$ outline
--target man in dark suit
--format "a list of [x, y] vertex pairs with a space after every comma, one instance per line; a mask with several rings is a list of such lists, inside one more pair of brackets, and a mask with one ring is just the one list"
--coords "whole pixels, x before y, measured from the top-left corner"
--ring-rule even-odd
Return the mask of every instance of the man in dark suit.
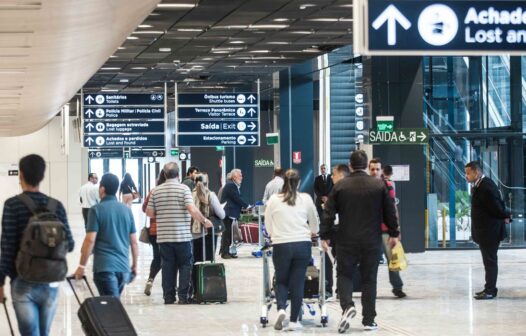
[[333, 182], [330, 174], [327, 174], [326, 164], [322, 164], [320, 167], [320, 175], [315, 178], [314, 186], [314, 190], [316, 197], [316, 201], [315, 203], [320, 219], [322, 218], [322, 204], [326, 202], [329, 194], [333, 186]]
[[220, 253], [221, 257], [225, 259], [237, 258], [237, 255], [230, 254], [229, 249], [232, 242], [232, 224], [234, 219], [239, 219], [242, 208], [247, 208], [250, 206], [241, 198], [239, 189], [243, 179], [242, 171], [238, 169], [233, 169], [231, 172], [231, 179], [224, 186], [221, 195], [221, 203], [227, 203], [224, 208], [225, 212], [225, 217], [223, 221], [225, 225], [225, 230], [222, 235]]
[[484, 290], [476, 293], [474, 298], [478, 300], [485, 300], [492, 299], [497, 296], [497, 289], [498, 263], [497, 254], [500, 243], [506, 236], [505, 225], [511, 222], [511, 215], [506, 209], [498, 187], [491, 179], [483, 175], [479, 162], [471, 161], [465, 167], [466, 180], [473, 185], [471, 202], [472, 236], [474, 242], [478, 244], [481, 252], [485, 270], [485, 285]]

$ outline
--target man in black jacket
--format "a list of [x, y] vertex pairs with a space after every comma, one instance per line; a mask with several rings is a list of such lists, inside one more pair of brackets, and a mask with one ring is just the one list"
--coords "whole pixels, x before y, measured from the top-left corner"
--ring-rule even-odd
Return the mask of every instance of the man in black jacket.
[[327, 174], [326, 164], [322, 164], [320, 167], [320, 175], [315, 178], [314, 185], [314, 190], [316, 197], [315, 203], [320, 219], [322, 218], [322, 210], [323, 212], [322, 206], [327, 200], [329, 194], [333, 186], [333, 182], [330, 174]]
[[225, 259], [237, 258], [237, 255], [230, 254], [229, 249], [232, 242], [232, 226], [233, 220], [240, 218], [241, 208], [248, 208], [249, 206], [240, 196], [240, 188], [243, 178], [241, 170], [237, 169], [233, 169], [231, 172], [231, 180], [224, 185], [221, 195], [221, 203], [227, 203], [224, 208], [225, 212], [225, 217], [223, 221], [225, 225], [225, 230], [222, 235], [220, 253], [221, 257]]
[[389, 243], [393, 247], [398, 241], [399, 231], [394, 202], [390, 197], [384, 182], [368, 175], [365, 171], [368, 161], [365, 151], [359, 150], [352, 153], [350, 159], [352, 173], [349, 177], [339, 182], [334, 187], [325, 205], [324, 216], [320, 230], [323, 248], [327, 251], [332, 228], [337, 213], [339, 215], [338, 234], [336, 238], [337, 254], [337, 285], [343, 314], [337, 330], [343, 334], [350, 326], [350, 319], [357, 314], [352, 300], [353, 284], [353, 278], [358, 266], [362, 279], [362, 323], [365, 330], [374, 330], [378, 328], [374, 320], [376, 313], [375, 308], [377, 281], [377, 274], [382, 245], [382, 236], [381, 223], [385, 223], [388, 229]]
[[467, 181], [473, 184], [471, 201], [472, 237], [474, 242], [478, 244], [481, 252], [485, 270], [485, 285], [484, 290], [475, 293], [474, 299], [483, 300], [492, 299], [497, 296], [497, 289], [498, 263], [497, 254], [500, 243], [506, 236], [505, 225], [511, 221], [511, 215], [506, 209], [499, 190], [496, 184], [489, 178], [482, 174], [482, 170], [478, 162], [472, 161], [465, 166], [465, 172]]

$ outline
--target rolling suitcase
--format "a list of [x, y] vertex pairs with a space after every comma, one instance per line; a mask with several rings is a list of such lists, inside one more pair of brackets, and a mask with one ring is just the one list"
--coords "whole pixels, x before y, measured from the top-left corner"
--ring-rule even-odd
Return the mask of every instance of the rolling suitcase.
[[[227, 294], [225, 270], [224, 264], [220, 263], [215, 263], [215, 253], [213, 254], [211, 263], [203, 262], [194, 264], [194, 270], [193, 268], [194, 276], [195, 298], [198, 303], [207, 303], [216, 302], [223, 303], [227, 302]], [[203, 229], [203, 259], [206, 260], [206, 251], [205, 232]], [[215, 251], [215, 243], [212, 239], [212, 251]], [[214, 228], [212, 228], [212, 235], [215, 235]]]
[[246, 223], [241, 225], [241, 229], [243, 242], [251, 244], [258, 244], [259, 242], [259, 225], [256, 223]]
[[78, 314], [84, 333], [88, 336], [125, 336], [133, 336], [137, 335], [132, 323], [120, 300], [112, 296], [103, 296], [95, 297], [93, 292], [85, 276], [83, 278], [92, 296], [93, 297], [87, 298], [81, 303], [72, 282], [76, 279], [72, 276], [67, 279], [80, 306]]

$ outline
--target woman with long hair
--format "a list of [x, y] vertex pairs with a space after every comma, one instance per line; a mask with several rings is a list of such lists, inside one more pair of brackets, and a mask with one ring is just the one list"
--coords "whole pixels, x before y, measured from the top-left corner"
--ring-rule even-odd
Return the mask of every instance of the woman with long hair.
[[301, 329], [302, 325], [298, 320], [303, 299], [305, 278], [307, 267], [311, 259], [311, 237], [319, 232], [319, 220], [316, 208], [310, 194], [298, 192], [300, 177], [298, 171], [290, 168], [284, 175], [284, 184], [281, 192], [271, 196], [266, 205], [265, 214], [265, 222], [267, 230], [273, 243], [273, 252], [272, 257], [275, 270], [277, 307], [278, 311], [278, 316], [274, 325], [275, 330], [282, 330], [286, 313], [287, 301], [290, 291], [291, 310], [288, 328], [291, 331]]
[[122, 181], [120, 185], [119, 195], [122, 203], [126, 204], [130, 209], [133, 201], [133, 194], [134, 192], [138, 192], [137, 188], [130, 174], [126, 173], [124, 176]]
[[[161, 269], [161, 262], [160, 249], [157, 243], [157, 224], [155, 218], [150, 218], [150, 225], [148, 230], [149, 234], [149, 240], [152, 247], [153, 253], [153, 259], [150, 266], [150, 271], [148, 279], [145, 287], [144, 294], [148, 296], [151, 295], [151, 289], [153, 285], [153, 282], [156, 276]], [[166, 177], [162, 169], [156, 182], [156, 187], [162, 184], [166, 181]], [[146, 212], [147, 207], [152, 191], [149, 192], [143, 203], [142, 208], [143, 212]]]
[[[200, 172], [195, 179], [196, 184], [192, 193], [195, 205], [205, 217], [210, 218], [215, 216], [217, 219], [221, 220], [225, 217], [225, 213], [216, 194], [208, 189], [208, 174], [204, 172]], [[201, 223], [194, 220], [192, 221], [193, 249], [194, 262], [197, 262], [207, 260], [211, 261], [214, 253], [212, 241], [216, 247], [217, 235], [212, 235], [212, 229], [208, 229], [205, 233], [205, 250], [206, 258], [203, 258], [203, 248], [202, 241], [203, 227]]]

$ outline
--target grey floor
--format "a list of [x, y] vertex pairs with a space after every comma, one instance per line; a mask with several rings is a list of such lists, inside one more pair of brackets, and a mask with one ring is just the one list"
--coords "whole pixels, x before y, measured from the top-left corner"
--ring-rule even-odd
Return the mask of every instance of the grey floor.
[[[489, 301], [477, 301], [472, 298], [472, 293], [482, 288], [484, 275], [479, 251], [437, 251], [408, 255], [410, 266], [402, 274], [408, 298], [396, 299], [391, 295], [386, 266], [380, 266], [378, 278], [377, 322], [380, 328], [373, 332], [362, 331], [360, 313], [353, 321], [350, 334], [408, 335], [526, 335], [526, 250], [500, 250], [499, 298]], [[239, 259], [224, 261], [227, 270], [228, 304], [221, 304], [180, 306], [176, 305], [165, 306], [162, 299], [161, 278], [159, 274], [150, 297], [144, 296], [143, 291], [151, 258], [150, 246], [140, 243], [140, 273], [135, 281], [125, 289], [122, 299], [139, 335], [274, 335], [285, 333], [274, 331], [272, 327], [262, 328], [259, 324], [262, 269], [262, 261], [249, 255], [254, 247], [246, 246], [241, 248]], [[63, 282], [56, 317], [53, 324], [51, 335], [83, 335], [76, 314], [78, 305], [67, 286]], [[337, 334], [336, 324], [341, 313], [338, 302], [331, 302], [329, 306], [330, 321], [328, 328], [319, 327], [319, 313], [312, 319], [306, 316], [304, 331], [287, 334], [302, 335], [320, 335]], [[82, 241], [83, 227], [80, 216], [74, 216], [70, 218], [74, 228], [77, 246], [74, 253], [70, 255], [70, 266], [72, 270], [78, 263], [79, 252]], [[0, 335], [9, 335], [3, 309], [0, 313]], [[275, 316], [274, 308], [270, 316], [271, 323]], [[139, 227], [144, 223], [140, 218], [137, 222]], [[14, 313], [10, 307], [11, 316], [14, 320]]]

